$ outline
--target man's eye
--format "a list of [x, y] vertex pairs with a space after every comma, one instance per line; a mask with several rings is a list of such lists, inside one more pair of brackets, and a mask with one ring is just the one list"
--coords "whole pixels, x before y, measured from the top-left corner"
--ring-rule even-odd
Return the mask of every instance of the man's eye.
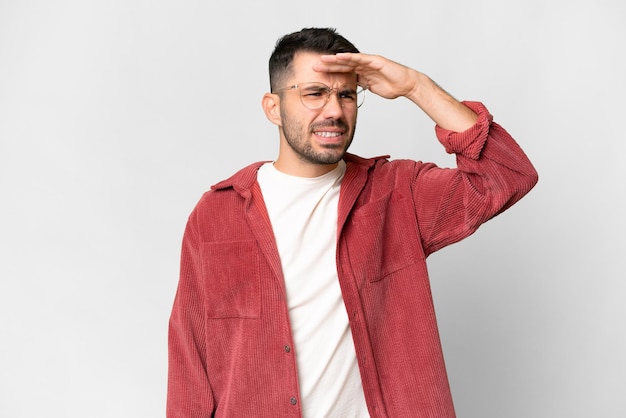
[[304, 92], [304, 95], [308, 97], [321, 97], [328, 93], [322, 90], [317, 90], [319, 91], [310, 91]]
[[342, 92], [340, 95], [341, 98], [347, 100], [356, 100], [356, 94], [357, 93], [348, 91], [349, 92]]

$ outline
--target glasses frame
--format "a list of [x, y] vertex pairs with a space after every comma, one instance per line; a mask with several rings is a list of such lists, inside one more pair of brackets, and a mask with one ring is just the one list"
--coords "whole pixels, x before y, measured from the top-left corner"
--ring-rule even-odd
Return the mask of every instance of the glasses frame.
[[[302, 105], [309, 110], [318, 110], [324, 108], [328, 103], [333, 93], [337, 96], [338, 102], [343, 109], [346, 105], [342, 101], [340, 96], [339, 98], [340, 91], [343, 87], [348, 85], [349, 83], [343, 84], [336, 88], [331, 88], [327, 85], [321, 82], [301, 82], [303, 83], [298, 83], [272, 91], [272, 93], [278, 93], [293, 90], [299, 90], [299, 94]], [[311, 107], [306, 102], [304, 97], [305, 95], [300, 88], [309, 85], [317, 85], [324, 86], [327, 94], [323, 104], [317, 107]], [[354, 109], [358, 109], [364, 104], [365, 98], [365, 92], [367, 89], [357, 83], [356, 94], [356, 105]]]

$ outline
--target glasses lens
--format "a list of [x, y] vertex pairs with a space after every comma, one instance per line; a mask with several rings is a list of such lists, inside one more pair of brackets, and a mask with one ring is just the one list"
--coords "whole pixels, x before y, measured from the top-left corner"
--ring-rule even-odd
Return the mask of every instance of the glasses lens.
[[299, 85], [300, 94], [303, 105], [308, 108], [314, 110], [324, 107], [330, 99], [331, 94], [336, 94], [340, 105], [345, 108], [358, 108], [364, 103], [365, 90], [359, 86], [343, 85], [335, 89], [331, 89], [323, 83], [318, 83], [312, 82]]
[[330, 93], [330, 89], [325, 85], [321, 83], [302, 83], [299, 88], [302, 102], [307, 108], [312, 109], [318, 109], [324, 106], [328, 100]]
[[366, 90], [360, 86], [358, 86], [356, 90], [357, 98], [357, 108], [361, 107], [363, 105], [365, 97], [365, 94]]

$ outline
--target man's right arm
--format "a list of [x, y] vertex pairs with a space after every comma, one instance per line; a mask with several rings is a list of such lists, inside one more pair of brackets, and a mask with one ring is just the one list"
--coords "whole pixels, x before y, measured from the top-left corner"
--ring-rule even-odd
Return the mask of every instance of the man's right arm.
[[451, 131], [462, 132], [474, 125], [477, 120], [477, 115], [470, 109], [451, 96], [426, 75], [416, 70], [378, 55], [374, 55], [355, 53], [342, 53], [334, 55], [324, 55], [314, 69], [323, 72], [356, 72], [359, 84], [368, 89], [373, 93], [388, 99], [394, 99], [403, 96], [412, 101], [434, 121], [438, 126]]
[[190, 218], [184, 234], [181, 255], [180, 278], [169, 324], [168, 351], [169, 361], [167, 403], [167, 411], [166, 416], [170, 418], [195, 417], [211, 417], [213, 413], [214, 403], [207, 375], [205, 359], [205, 344], [206, 340], [203, 302], [202, 298], [204, 293], [200, 287], [201, 277], [201, 267], [198, 237], [193, 225], [194, 212]]

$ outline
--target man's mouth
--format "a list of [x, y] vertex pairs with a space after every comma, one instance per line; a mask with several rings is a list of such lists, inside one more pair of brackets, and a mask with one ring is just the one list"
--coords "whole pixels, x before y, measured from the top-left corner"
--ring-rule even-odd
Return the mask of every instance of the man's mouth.
[[339, 137], [343, 135], [343, 132], [333, 131], [315, 131], [314, 133], [319, 136], [326, 138], [330, 138]]
[[322, 141], [322, 142], [333, 143], [340, 141], [348, 130], [348, 128], [344, 122], [340, 120], [336, 120], [334, 121], [328, 121], [317, 124], [312, 127], [312, 133]]

